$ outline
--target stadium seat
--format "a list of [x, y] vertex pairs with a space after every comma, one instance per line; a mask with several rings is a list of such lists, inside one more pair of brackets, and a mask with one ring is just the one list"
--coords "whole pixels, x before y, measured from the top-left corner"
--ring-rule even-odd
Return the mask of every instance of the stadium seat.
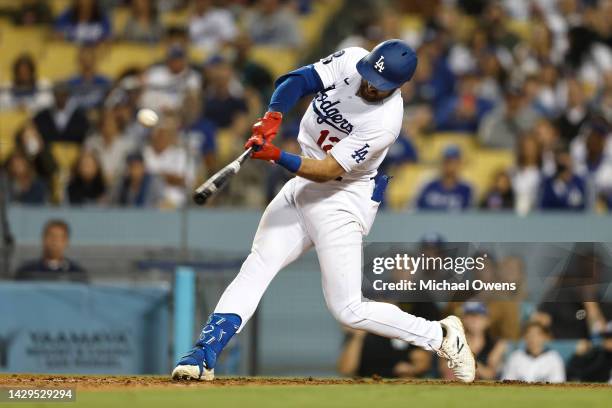
[[342, 4], [342, 0], [329, 0], [325, 2], [314, 2], [312, 11], [306, 15], [300, 16], [299, 23], [301, 32], [304, 38], [306, 47], [309, 48], [319, 41], [323, 31], [321, 28], [326, 26], [327, 22], [336, 12]]
[[100, 71], [105, 74], [115, 78], [126, 69], [132, 67], [146, 68], [149, 65], [162, 60], [164, 51], [162, 46], [151, 46], [128, 43], [117, 43], [105, 50], [105, 54], [103, 58], [99, 58], [100, 62]]
[[232, 160], [241, 152], [242, 148], [243, 142], [237, 140], [237, 136], [228, 129], [220, 129], [217, 134], [216, 142], [217, 144], [217, 159], [219, 163], [224, 163], [229, 162]]
[[430, 136], [418, 138], [416, 141], [419, 153], [421, 154], [420, 161], [427, 163], [436, 163], [441, 160], [444, 149], [450, 145], [457, 145], [461, 150], [465, 160], [469, 160], [476, 146], [474, 135], [466, 133], [445, 133], [437, 133]]
[[73, 0], [54, 0], [50, 2], [52, 12], [54, 16], [57, 16], [64, 11], [69, 7], [72, 1]]
[[411, 32], [419, 32], [423, 29], [424, 25], [423, 19], [417, 15], [408, 14], [401, 17], [400, 23], [401, 31], [404, 32], [408, 31]]
[[16, 27], [8, 24], [0, 26], [0, 49], [2, 49], [2, 56], [0, 59], [0, 78], [4, 81], [9, 81], [12, 75], [11, 72], [13, 62], [17, 56], [25, 52], [32, 54], [35, 59], [38, 56], [43, 52], [44, 46], [44, 38], [46, 34], [46, 29], [39, 27]]
[[522, 41], [529, 41], [531, 37], [531, 23], [524, 21], [514, 20], [510, 20], [507, 27], [509, 31], [519, 36]]
[[81, 148], [77, 143], [63, 142], [55, 142], [51, 144], [51, 153], [57, 162], [60, 169], [71, 169], [79, 155]]
[[28, 117], [28, 113], [25, 111], [18, 110], [14, 111], [0, 112], [0, 161], [4, 161], [9, 154], [13, 151], [15, 140], [15, 134], [20, 127], [24, 124]]
[[48, 42], [41, 56], [39, 63], [39, 70], [41, 77], [47, 78], [53, 80], [58, 80], [63, 79], [75, 73], [77, 68], [77, 56], [78, 50], [75, 45], [68, 43], [56, 41]]
[[471, 182], [475, 189], [475, 197], [480, 197], [486, 191], [490, 184], [492, 176], [499, 170], [507, 169], [512, 166], [514, 159], [514, 155], [513, 151], [492, 149], [485, 149], [481, 148], [476, 150], [470, 159], [466, 159], [465, 163], [464, 172], [465, 179]]
[[116, 37], [122, 34], [130, 15], [130, 11], [128, 7], [116, 7], [113, 11], [111, 16], [112, 20], [112, 27]]
[[269, 70], [275, 78], [282, 75], [287, 72], [292, 70], [296, 67], [297, 59], [297, 51], [273, 47], [255, 46], [251, 51], [251, 56], [253, 60], [261, 64]]
[[387, 196], [387, 201], [390, 208], [397, 210], [405, 208], [413, 202], [420, 189], [424, 182], [436, 174], [436, 167], [429, 165], [411, 163], [397, 167], [389, 173], [394, 177], [389, 185]]
[[184, 10], [179, 10], [166, 12], [161, 15], [161, 22], [165, 27], [176, 26], [186, 27], [188, 25], [189, 15], [189, 10], [183, 9]]

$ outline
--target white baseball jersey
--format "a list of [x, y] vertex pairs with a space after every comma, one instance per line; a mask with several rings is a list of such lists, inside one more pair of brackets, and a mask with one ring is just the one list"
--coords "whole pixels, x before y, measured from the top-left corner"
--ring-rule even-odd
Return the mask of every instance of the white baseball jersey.
[[357, 62], [369, 52], [359, 47], [351, 47], [339, 51], [314, 64], [314, 68], [320, 77], [325, 89], [315, 96], [301, 121], [298, 139], [304, 156], [321, 160], [326, 157], [327, 153], [331, 154], [347, 173], [343, 178], [350, 179], [363, 179], [373, 177], [384, 158], [390, 145], [393, 144], [400, 132], [403, 114], [403, 103], [399, 89], [380, 102], [368, 102], [356, 95], [362, 79], [356, 68]]

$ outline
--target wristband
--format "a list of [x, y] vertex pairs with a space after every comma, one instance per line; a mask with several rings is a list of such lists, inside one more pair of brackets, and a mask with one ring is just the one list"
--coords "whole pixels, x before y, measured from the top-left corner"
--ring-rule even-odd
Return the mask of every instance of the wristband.
[[281, 150], [280, 157], [276, 162], [278, 164], [290, 171], [296, 173], [299, 169], [301, 165], [302, 161], [301, 157], [298, 155], [292, 154]]

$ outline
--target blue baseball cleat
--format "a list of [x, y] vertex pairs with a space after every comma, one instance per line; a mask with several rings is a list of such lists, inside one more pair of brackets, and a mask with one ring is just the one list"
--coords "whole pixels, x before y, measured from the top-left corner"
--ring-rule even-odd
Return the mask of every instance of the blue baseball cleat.
[[209, 381], [214, 379], [214, 369], [217, 358], [225, 346], [240, 327], [242, 320], [237, 314], [215, 314], [210, 316], [202, 331], [197, 343], [191, 351], [180, 359], [172, 373], [172, 378], [176, 380], [202, 380]]

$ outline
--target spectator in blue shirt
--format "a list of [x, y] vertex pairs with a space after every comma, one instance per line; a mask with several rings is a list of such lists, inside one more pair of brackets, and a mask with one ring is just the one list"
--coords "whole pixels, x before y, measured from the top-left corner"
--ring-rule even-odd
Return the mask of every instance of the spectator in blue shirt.
[[71, 96], [77, 106], [86, 110], [92, 109], [101, 106], [107, 93], [111, 89], [112, 82], [109, 78], [99, 73], [97, 67], [97, 50], [95, 46], [90, 45], [80, 48], [78, 58], [79, 74], [69, 78], [67, 82], [71, 89]]
[[467, 72], [461, 77], [457, 94], [446, 98], [438, 104], [434, 113], [434, 121], [437, 130], [442, 131], [475, 133], [477, 130], [485, 114], [493, 108], [493, 103], [483, 98], [478, 96], [476, 92], [479, 79], [477, 75], [473, 72]]
[[211, 121], [202, 117], [192, 125], [187, 132], [187, 137], [193, 144], [200, 147], [200, 152], [206, 171], [210, 174], [216, 167], [216, 125]]
[[119, 181], [117, 190], [115, 192], [114, 203], [123, 207], [156, 207], [161, 204], [163, 197], [163, 191], [164, 185], [162, 180], [148, 172], [145, 167], [143, 155], [139, 152], [134, 152], [127, 157], [125, 173], [122, 179]]
[[64, 39], [72, 42], [81, 43], [96, 43], [104, 40], [110, 37], [111, 33], [111, 24], [109, 19], [100, 6], [98, 0], [73, 0], [72, 5], [57, 18], [54, 25], [54, 30]]
[[207, 81], [204, 89], [203, 116], [214, 123], [219, 129], [230, 129], [236, 134], [241, 134], [248, 129], [248, 125], [246, 121], [248, 110], [247, 102], [242, 88], [237, 80], [233, 67], [224, 57], [218, 56], [211, 57], [205, 67], [205, 77]]
[[417, 200], [417, 208], [421, 210], [457, 211], [464, 210], [470, 207], [472, 203], [472, 188], [468, 183], [461, 181], [460, 177], [461, 161], [461, 151], [457, 146], [451, 145], [445, 149], [440, 177], [427, 184], [420, 193]]
[[540, 208], [547, 210], [562, 210], [583, 211], [586, 207], [586, 190], [585, 181], [573, 172], [571, 157], [568, 151], [561, 151], [556, 154], [556, 171], [554, 175], [545, 179], [542, 184], [541, 191]]

